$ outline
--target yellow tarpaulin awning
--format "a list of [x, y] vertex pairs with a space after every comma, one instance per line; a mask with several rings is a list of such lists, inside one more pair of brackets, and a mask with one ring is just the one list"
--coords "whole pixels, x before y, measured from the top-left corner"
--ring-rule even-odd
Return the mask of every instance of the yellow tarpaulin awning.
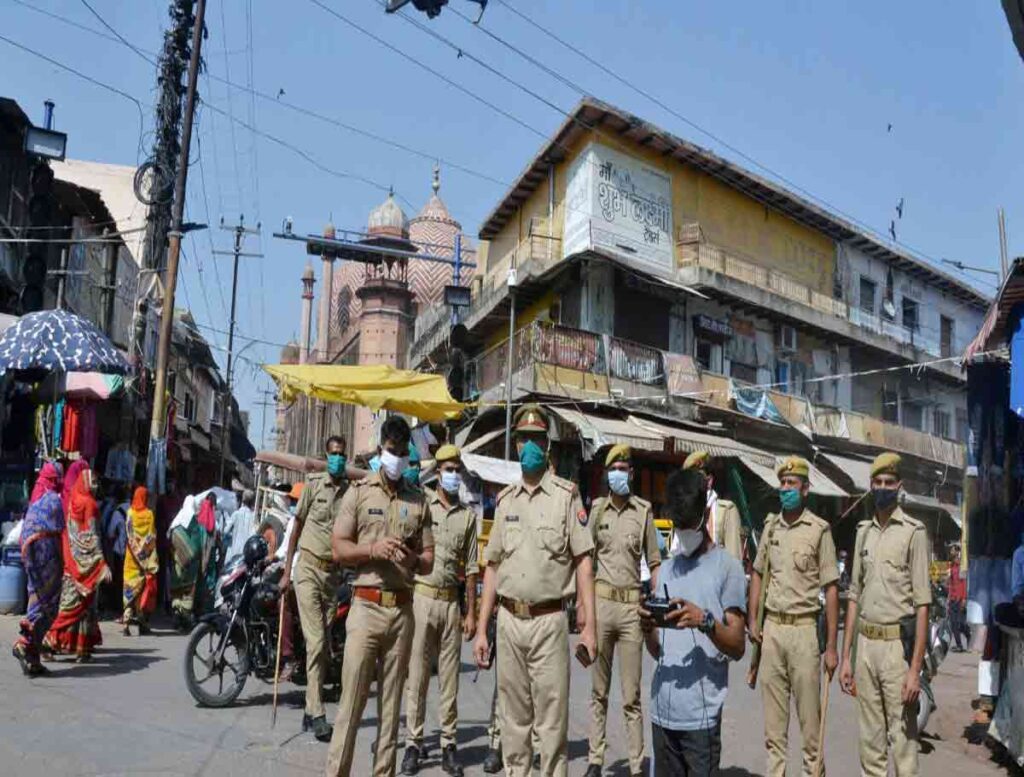
[[344, 366], [340, 365], [301, 365], [275, 364], [262, 367], [276, 382], [282, 399], [289, 402], [301, 393], [325, 401], [365, 406], [376, 412], [385, 409], [410, 415], [425, 421], [442, 421], [456, 418], [469, 406], [452, 399], [443, 376], [393, 368], [387, 365]]

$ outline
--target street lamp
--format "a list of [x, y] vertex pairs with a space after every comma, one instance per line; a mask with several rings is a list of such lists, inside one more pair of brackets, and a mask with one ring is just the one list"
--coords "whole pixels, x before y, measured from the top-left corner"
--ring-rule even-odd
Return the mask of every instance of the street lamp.
[[30, 126], [26, 131], [24, 149], [27, 154], [43, 158], [61, 161], [65, 160], [67, 134], [53, 130], [52, 125], [54, 103], [48, 99], [44, 104], [45, 108], [44, 123], [43, 127]]

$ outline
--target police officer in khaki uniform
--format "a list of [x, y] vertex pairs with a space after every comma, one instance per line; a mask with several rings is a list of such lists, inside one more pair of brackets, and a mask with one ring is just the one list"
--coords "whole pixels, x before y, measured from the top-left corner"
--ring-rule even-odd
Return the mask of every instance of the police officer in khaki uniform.
[[[879, 455], [871, 466], [871, 489], [875, 516], [858, 524], [849, 594], [850, 603], [845, 627], [843, 664], [840, 678], [843, 691], [858, 698], [861, 772], [866, 777], [886, 777], [889, 745], [892, 751], [896, 777], [915, 777], [918, 773], [918, 732], [916, 723], [920, 689], [920, 678], [928, 631], [928, 612], [931, 599], [928, 538], [923, 524], [906, 515], [896, 502], [902, 485], [900, 456], [890, 452]], [[908, 633], [913, 632], [909, 666], [901, 636], [901, 620]], [[855, 659], [850, 655], [856, 639]]]
[[[803, 776], [813, 777], [819, 746], [821, 675], [818, 621], [820, 614], [819, 592], [825, 588], [826, 640], [824, 666], [829, 683], [838, 665], [837, 638], [839, 604], [837, 583], [839, 575], [835, 548], [829, 524], [804, 507], [809, 489], [809, 464], [799, 457], [789, 457], [778, 469], [781, 515], [768, 515], [765, 530], [753, 567], [748, 604], [748, 626], [752, 641], [762, 642], [759, 675], [762, 681], [768, 776], [785, 777], [791, 697], [795, 702], [801, 732]], [[767, 587], [763, 635], [758, 628], [761, 592], [763, 584]]]
[[720, 498], [713, 487], [715, 478], [711, 470], [711, 457], [707, 450], [692, 452], [684, 461], [683, 469], [695, 469], [701, 472], [706, 478], [709, 510], [708, 519], [708, 527], [712, 540], [742, 563], [743, 559], [743, 545], [741, 533], [742, 523], [738, 508], [732, 501]]
[[[372, 774], [382, 777], [394, 775], [402, 688], [405, 680], [413, 634], [412, 589], [414, 574], [429, 575], [434, 567], [434, 540], [423, 492], [403, 475], [409, 467], [408, 454], [411, 432], [405, 419], [390, 416], [381, 427], [380, 471], [353, 485], [343, 497], [333, 532], [333, 554], [336, 562], [355, 571], [352, 606], [347, 621], [347, 633], [342, 670], [342, 691], [327, 760], [326, 777], [346, 777], [351, 773], [356, 734], [361, 723], [371, 681], [377, 679], [378, 733]], [[367, 774], [366, 768], [359, 768], [356, 774]]]
[[290, 535], [283, 575], [280, 582], [281, 591], [286, 591], [291, 583], [292, 562], [297, 547], [300, 553], [296, 570], [295, 593], [305, 645], [307, 678], [305, 708], [302, 731], [312, 730], [317, 740], [327, 742], [331, 737], [331, 726], [327, 723], [321, 694], [327, 659], [326, 625], [336, 601], [337, 577], [332, 557], [331, 538], [335, 517], [348, 484], [345, 474], [345, 440], [339, 436], [330, 436], [326, 442], [327, 472], [310, 475], [301, 493], [296, 511], [294, 527]]
[[[461, 638], [471, 639], [476, 629], [476, 587], [478, 576], [478, 556], [476, 514], [459, 500], [461, 481], [461, 453], [455, 445], [447, 444], [437, 449], [435, 457], [439, 478], [437, 490], [427, 499], [435, 545], [434, 567], [430, 574], [415, 576], [413, 610], [415, 623], [406, 701], [406, 748], [401, 771], [406, 775], [417, 775], [422, 751], [426, 695], [434, 657], [438, 656], [439, 714], [441, 729], [442, 768], [447, 774], [462, 775], [464, 770], [456, 761], [457, 696], [461, 664], [460, 655]], [[463, 621], [460, 610], [458, 592], [460, 572], [465, 574], [467, 616]]]
[[579, 643], [588, 664], [594, 660], [596, 650], [592, 561], [593, 540], [588, 527], [589, 518], [574, 484], [556, 476], [547, 469], [548, 418], [538, 405], [524, 405], [515, 416], [516, 445], [523, 473], [521, 482], [504, 489], [497, 498], [495, 516], [485, 554], [487, 565], [474, 651], [478, 666], [485, 667], [490, 656], [485, 624], [497, 603], [497, 675], [505, 773], [511, 777], [523, 777], [531, 772], [530, 728], [535, 726], [540, 745], [541, 774], [556, 777], [567, 775], [567, 752], [569, 661], [568, 621], [563, 602], [575, 592], [584, 621]]
[[596, 499], [591, 506], [590, 522], [595, 544], [595, 586], [597, 617], [597, 659], [593, 665], [591, 703], [592, 723], [588, 768], [584, 777], [600, 777], [606, 749], [606, 726], [609, 688], [616, 647], [620, 657], [620, 681], [627, 734], [630, 775], [641, 775], [644, 750], [643, 726], [640, 692], [643, 642], [638, 607], [641, 600], [640, 559], [644, 557], [651, 571], [652, 590], [657, 591], [657, 574], [661, 561], [650, 502], [631, 494], [632, 452], [628, 445], [616, 445], [608, 451], [605, 462], [609, 496]]

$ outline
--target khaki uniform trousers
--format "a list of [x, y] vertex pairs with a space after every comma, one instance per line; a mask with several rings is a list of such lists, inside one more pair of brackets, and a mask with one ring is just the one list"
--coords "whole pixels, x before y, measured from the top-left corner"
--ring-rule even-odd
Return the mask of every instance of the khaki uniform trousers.
[[541, 773], [549, 777], [565, 777], [567, 773], [567, 745], [569, 677], [568, 624], [565, 612], [557, 612], [530, 619], [519, 619], [503, 607], [498, 610], [497, 634], [499, 713], [502, 729], [503, 766], [507, 777], [525, 777], [532, 773], [531, 728], [535, 729], [540, 747]]
[[460, 654], [462, 631], [462, 619], [457, 599], [449, 602], [414, 593], [413, 603], [414, 629], [408, 679], [406, 709], [407, 746], [422, 747], [425, 715], [425, 704], [433, 658], [438, 656], [439, 710], [441, 748], [456, 744], [457, 699], [461, 661]]
[[861, 769], [863, 777], [885, 777], [887, 773], [887, 745], [891, 746], [896, 777], [915, 777], [919, 774], [918, 755], [917, 705], [903, 705], [902, 700], [902, 686], [908, 670], [901, 640], [873, 640], [858, 634], [859, 641], [855, 677], [859, 715]]
[[[490, 722], [487, 731], [489, 749], [496, 750], [501, 747], [501, 722], [499, 712], [500, 708], [498, 702], [498, 685], [496, 681], [492, 697], [490, 717]], [[531, 744], [534, 752], [540, 753], [540, 744], [535, 727], [531, 727]]]
[[[356, 737], [363, 715], [371, 682], [377, 678], [378, 733], [372, 774], [378, 777], [389, 777], [395, 774], [396, 748], [399, 729], [401, 691], [405, 681], [413, 633], [412, 603], [393, 607], [384, 607], [356, 597], [353, 601], [347, 623], [347, 635], [342, 668], [342, 691], [328, 754], [326, 772], [327, 777], [348, 777], [351, 773]], [[362, 766], [356, 774], [367, 774]]]
[[821, 674], [817, 627], [815, 622], [788, 625], [779, 623], [766, 617], [764, 622], [759, 675], [763, 697], [768, 777], [785, 777], [786, 769], [791, 696], [795, 701], [802, 742], [802, 775], [812, 777], [819, 745]]
[[592, 726], [589, 751], [589, 764], [603, 765], [606, 748], [606, 727], [609, 689], [615, 652], [618, 647], [620, 683], [628, 744], [630, 774], [641, 774], [644, 751], [643, 724], [641, 702], [641, 680], [643, 641], [637, 603], [614, 602], [597, 596], [596, 600], [597, 658], [592, 670], [592, 685], [591, 704]]
[[335, 574], [316, 565], [305, 552], [300, 552], [294, 585], [301, 627], [305, 644], [307, 681], [305, 704], [305, 713], [313, 717], [323, 716], [325, 712], [322, 696], [322, 688], [328, 660], [326, 628], [336, 601], [337, 587], [337, 578]]

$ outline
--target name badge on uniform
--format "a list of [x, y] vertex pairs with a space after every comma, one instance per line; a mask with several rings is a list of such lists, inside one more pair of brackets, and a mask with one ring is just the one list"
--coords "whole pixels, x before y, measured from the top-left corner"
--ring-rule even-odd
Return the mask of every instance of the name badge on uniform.
[[599, 529], [602, 530], [606, 530], [610, 528], [610, 524], [606, 523], [602, 524], [599, 524]]
[[368, 508], [368, 515], [375, 515], [384, 516], [384, 510], [380, 508]]
[[508, 523], [519, 523], [519, 515], [507, 515], [504, 520]]

